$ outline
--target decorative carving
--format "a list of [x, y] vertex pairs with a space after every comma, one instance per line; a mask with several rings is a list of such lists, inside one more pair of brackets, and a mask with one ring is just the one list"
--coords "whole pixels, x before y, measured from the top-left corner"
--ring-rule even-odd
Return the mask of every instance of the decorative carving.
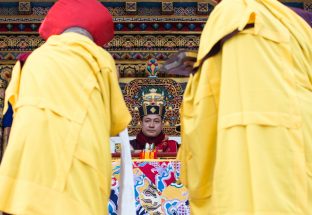
[[209, 12], [209, 4], [206, 2], [198, 2], [197, 5], [197, 14], [203, 15], [204, 14], [208, 14]]
[[163, 2], [161, 3], [162, 5], [162, 14], [170, 15], [174, 13], [174, 11], [173, 2]]
[[[0, 108], [1, 114], [3, 111], [5, 90], [11, 78], [11, 73], [13, 66], [14, 65], [0, 65]], [[3, 131], [4, 130], [0, 129], [0, 161], [4, 152], [6, 145], [4, 141], [3, 137], [7, 138], [7, 136], [3, 136]], [[2, 129], [2, 117], [1, 115], [0, 126]], [[5, 135], [8, 135], [6, 134], [7, 129], [5, 132]]]
[[304, 9], [307, 11], [312, 12], [312, 2], [311, 1], [307, 2], [309, 1], [305, 2], [304, 3]]
[[157, 60], [153, 58], [154, 59], [150, 59], [147, 64], [147, 67], [146, 68], [149, 75], [149, 78], [157, 78], [157, 75], [159, 68]]
[[19, 1], [18, 8], [18, 10], [19, 14], [28, 15], [32, 13], [31, 3], [27, 1]]
[[129, 126], [129, 131], [130, 135], [136, 135], [140, 131], [141, 127], [139, 123], [140, 121], [140, 117], [138, 109], [142, 104], [143, 99], [142, 95], [148, 94], [151, 90], [156, 91], [161, 93], [163, 100], [164, 105], [166, 109], [164, 119], [165, 124], [164, 129], [165, 133], [169, 135], [179, 135], [175, 128], [175, 125], [178, 124], [180, 119], [179, 114], [179, 109], [182, 101], [182, 97], [184, 90], [181, 84], [172, 79], [150, 78], [137, 78], [125, 84], [122, 87], [124, 98], [133, 118]]
[[35, 35], [8, 35], [10, 36], [4, 35], [0, 35], [0, 51], [25, 51], [30, 51], [40, 46], [44, 43], [44, 40], [39, 37]]
[[137, 14], [137, 2], [126, 2], [125, 5], [126, 3], [126, 8], [125, 6], [127, 14]]
[[151, 51], [151, 47], [154, 50], [160, 50], [162, 49], [167, 52], [170, 50], [185, 49], [198, 49], [199, 43], [200, 35], [186, 34], [188, 35], [180, 35], [167, 34], [165, 35], [116, 35], [114, 39], [109, 43], [108, 49], [109, 51], [120, 50], [127, 50], [131, 51], [140, 50], [146, 50]]

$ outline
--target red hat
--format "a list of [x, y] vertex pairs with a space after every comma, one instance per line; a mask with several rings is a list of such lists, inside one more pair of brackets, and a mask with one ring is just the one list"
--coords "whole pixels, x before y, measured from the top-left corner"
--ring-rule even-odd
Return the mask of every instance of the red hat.
[[68, 28], [73, 27], [80, 27], [88, 31], [92, 35], [94, 42], [100, 46], [102, 46], [112, 40], [114, 36], [114, 28], [112, 16], [107, 9], [101, 3], [96, 0], [58, 0], [51, 8], [42, 23], [39, 29], [39, 33], [42, 38], [46, 40], [52, 35], [56, 35], [60, 34]]

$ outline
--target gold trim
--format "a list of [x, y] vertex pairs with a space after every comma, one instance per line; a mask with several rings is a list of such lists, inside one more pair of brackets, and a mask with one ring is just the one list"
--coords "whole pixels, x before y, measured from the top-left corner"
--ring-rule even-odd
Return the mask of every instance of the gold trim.
[[16, 32], [7, 31], [3, 32], [0, 32], [0, 35], [38, 35], [39, 38], [39, 33], [34, 31], [35, 32], [22, 32], [24, 31]]
[[[169, 53], [175, 53], [180, 50], [178, 50], [178, 49], [176, 50], [169, 50], [171, 51], [167, 50], [129, 50], [131, 51], [127, 50], [119, 50], [121, 51], [115, 50], [117, 51], [113, 50], [109, 51], [111, 53], [164, 53], [162, 52]], [[131, 62], [133, 62], [132, 60]]]
[[191, 31], [193, 32], [185, 31], [160, 31], [155, 30], [151, 31], [146, 31], [148, 32], [140, 31], [119, 31], [115, 31], [115, 35], [131, 35], [135, 34], [146, 35], [152, 34], [153, 35], [157, 34], [157, 35], [161, 34], [160, 35], [164, 34], [169, 35], [178, 34], [187, 35], [196, 34], [200, 34], [203, 32], [201, 31]]
[[15, 65], [15, 64], [17, 60], [0, 60], [0, 65]]
[[[131, 2], [164, 2], [164, 0], [131, 0]], [[31, 2], [49, 2], [53, 3], [57, 1], [58, 0], [28, 0]], [[203, 0], [191, 0], [193, 1], [187, 0], [180, 0], [176, 1], [172, 1], [175, 2], [203, 2]], [[12, 2], [18, 2], [18, 0], [2, 0], [1, 3]], [[126, 2], [123, 0], [110, 0], [110, 2]], [[213, 1], [211, 0], [206, 0], [207, 2], [208, 3], [214, 4], [213, 3]], [[100, 0], [100, 2], [104, 2], [104, 3], [108, 1], [106, 0]]]
[[[162, 19], [168, 19], [170, 20], [164, 20], [162, 21], [168, 22], [178, 23], [181, 22], [188, 22], [187, 24], [191, 21], [193, 23], [205, 23], [207, 20], [202, 21], [198, 20], [190, 20], [186, 19], [182, 21], [176, 21], [172, 20], [172, 22], [170, 19], [174, 19], [182, 17], [180, 18], [186, 18], [186, 17], [190, 19], [206, 18], [209, 16], [201, 16], [203, 17], [197, 16], [159, 16], [161, 20]], [[162, 22], [158, 20], [148, 20], [143, 22], [145, 23], [149, 23]], [[150, 16], [138, 16], [138, 14], [136, 18], [143, 19], [153, 18]], [[130, 22], [133, 23], [141, 23], [144, 21], [139, 20], [134, 20]], [[123, 23], [124, 22], [128, 23], [130, 21], [123, 21], [117, 20]], [[121, 17], [124, 18], [124, 16]], [[133, 16], [132, 17], [133, 19]]]
[[[147, 64], [147, 60], [132, 60], [134, 61], [128, 60], [115, 60], [116, 64], [127, 65], [134, 65], [143, 64]], [[158, 60], [156, 61], [161, 64], [165, 61], [160, 60]]]
[[[138, 34], [143, 35], [156, 35], [154, 34], [162, 35], [164, 34], [169, 35], [173, 35], [177, 34], [181, 35], [199, 35], [203, 32], [201, 31], [191, 31], [193, 32], [185, 31], [160, 31], [154, 30], [156, 31], [149, 31], [145, 32], [139, 31], [115, 31], [115, 35], [134, 35]], [[36, 31], [31, 32], [25, 31], [18, 31], [20, 32], [13, 31], [15, 32], [10, 31], [6, 31], [4, 32], [0, 32], [0, 35], [38, 35], [40, 34]]]
[[[214, 0], [191, 0], [193, 1], [187, 0], [180, 0], [176, 1], [172, 1], [175, 2], [205, 2], [209, 3], [213, 5], [216, 4], [212, 1]], [[133, 2], [164, 2], [164, 0], [130, 0]], [[53, 3], [57, 1], [58, 0], [29, 0], [27, 1], [34, 2], [49, 2]], [[284, 0], [280, 2], [310, 2], [310, 0]], [[12, 2], [18, 2], [18, 0], [2, 0], [1, 3]], [[123, 0], [110, 0], [110, 2], [126, 2]], [[100, 2], [107, 2], [107, 0], [100, 0]]]
[[[171, 79], [179, 83], [183, 83], [187, 82], [189, 78], [187, 77], [164, 77], [166, 78], [162, 77], [158, 77], [157, 79]], [[126, 84], [136, 79], [147, 79], [148, 77], [122, 77], [119, 79], [119, 83], [123, 83]]]
[[[1, 15], [0, 18], [13, 18], [11, 17], [18, 19], [18, 18], [21, 19], [27, 19], [27, 18], [31, 19], [31, 18], [35, 19], [42, 18], [42, 19], [46, 16], [32, 15], [34, 14], [28, 15], [15, 14], [13, 15]], [[34, 22], [30, 22], [28, 23], [32, 23]], [[17, 23], [19, 23], [18, 20]], [[40, 23], [42, 22], [37, 22]], [[12, 23], [14, 23], [13, 21]], [[27, 23], [26, 21], [25, 23]]]
[[[172, 16], [164, 15], [159, 15], [159, 17], [158, 19], [175, 19], [182, 18], [185, 20], [177, 21], [172, 21], [168, 20], [171, 22], [180, 22], [185, 21], [185, 22], [189, 21], [196, 22], [204, 22], [202, 21], [193, 21], [188, 19], [194, 19], [203, 18], [207, 19], [208, 17], [208, 15], [189, 16], [179, 15], [170, 15]], [[19, 15], [0, 15], [0, 18], [4, 19], [6, 18], [25, 19], [41, 19], [43, 20], [45, 16], [37, 15], [21, 15], [17, 14]], [[118, 15], [120, 16], [113, 16], [114, 19], [125, 19], [130, 18], [139, 19], [137, 18], [144, 19], [156, 19], [154, 16], [140, 15], [126, 15], [122, 16]], [[127, 23], [129, 22], [138, 23], [142, 23], [142, 21], [138, 20], [128, 21], [130, 20], [118, 20], [118, 22], [123, 22]], [[159, 20], [149, 20], [144, 23], [162, 22]], [[41, 23], [41, 21], [25, 21], [25, 23]], [[20, 21], [13, 21], [9, 23], [20, 23]]]

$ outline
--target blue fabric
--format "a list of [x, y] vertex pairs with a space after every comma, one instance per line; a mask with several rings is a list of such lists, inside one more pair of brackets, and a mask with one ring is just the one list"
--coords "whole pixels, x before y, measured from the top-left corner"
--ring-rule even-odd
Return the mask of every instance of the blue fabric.
[[3, 117], [3, 121], [2, 124], [3, 122], [3, 127], [11, 127], [13, 119], [13, 110], [11, 105], [9, 103], [9, 107], [7, 111]]

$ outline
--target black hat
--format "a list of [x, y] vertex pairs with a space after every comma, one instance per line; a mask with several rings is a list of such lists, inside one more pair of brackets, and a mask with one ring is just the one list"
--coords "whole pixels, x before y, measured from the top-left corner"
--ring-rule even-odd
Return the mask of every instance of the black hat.
[[147, 115], [154, 114], [160, 115], [162, 119], [164, 118], [165, 110], [164, 106], [162, 105], [164, 104], [156, 105], [151, 105], [143, 104], [139, 109], [140, 117], [142, 118]]

